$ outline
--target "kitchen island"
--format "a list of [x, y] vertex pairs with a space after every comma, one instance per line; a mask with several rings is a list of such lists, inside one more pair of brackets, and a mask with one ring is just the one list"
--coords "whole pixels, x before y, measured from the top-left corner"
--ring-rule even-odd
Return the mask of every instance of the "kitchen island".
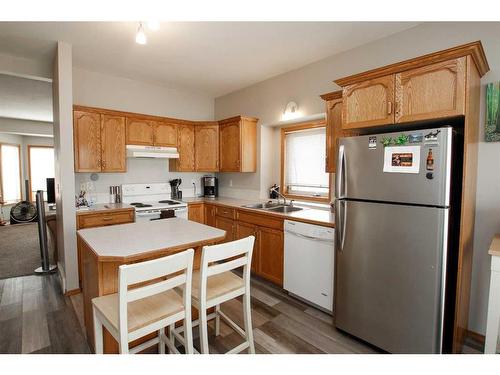
[[[82, 229], [77, 232], [81, 245], [82, 267], [82, 285], [84, 312], [84, 319], [88, 343], [92, 349], [94, 345], [92, 306], [92, 299], [96, 297], [118, 292], [118, 270], [120, 265], [140, 262], [173, 254], [191, 248], [195, 249], [194, 269], [198, 269], [201, 256], [201, 248], [206, 245], [214, 244], [224, 239], [226, 234], [224, 230], [179, 218], [133, 223], [104, 227]], [[104, 328], [104, 353], [118, 353], [118, 345], [111, 335]], [[131, 343], [132, 347], [152, 337], [148, 336]]]

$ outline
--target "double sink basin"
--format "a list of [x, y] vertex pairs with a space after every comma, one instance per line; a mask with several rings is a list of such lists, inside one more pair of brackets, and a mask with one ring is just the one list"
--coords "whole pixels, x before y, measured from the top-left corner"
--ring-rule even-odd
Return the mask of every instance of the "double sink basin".
[[284, 213], [288, 213], [303, 210], [303, 208], [298, 207], [290, 205], [285, 205], [277, 203], [269, 202], [265, 202], [267, 203], [262, 203], [243, 205], [242, 207], [248, 208], [259, 209], [271, 212]]

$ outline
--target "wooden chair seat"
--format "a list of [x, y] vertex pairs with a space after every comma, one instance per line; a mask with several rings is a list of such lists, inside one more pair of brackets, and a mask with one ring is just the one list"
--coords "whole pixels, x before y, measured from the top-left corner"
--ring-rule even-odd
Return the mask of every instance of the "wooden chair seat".
[[[244, 287], [245, 285], [243, 279], [232, 272], [229, 271], [209, 277], [207, 281], [207, 300], [212, 300]], [[193, 271], [192, 282], [192, 294], [193, 302], [199, 304], [200, 294], [200, 271]]]
[[[173, 290], [167, 290], [167, 291], [135, 301], [129, 303], [127, 319], [128, 323], [128, 332], [132, 332], [180, 312], [184, 309], [183, 301], [181, 296]], [[109, 322], [117, 331], [119, 326], [118, 320], [119, 310], [118, 293], [99, 297], [93, 300], [94, 305]]]

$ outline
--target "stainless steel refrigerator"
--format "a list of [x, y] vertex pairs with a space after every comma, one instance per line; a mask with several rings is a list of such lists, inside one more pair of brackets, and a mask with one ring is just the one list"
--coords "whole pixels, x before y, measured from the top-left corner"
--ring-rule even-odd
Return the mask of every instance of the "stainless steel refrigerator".
[[335, 186], [336, 220], [336, 269], [334, 314], [336, 327], [391, 353], [440, 353], [443, 349], [443, 334], [445, 323], [445, 304], [449, 246], [452, 169], [453, 128], [440, 128], [340, 138]]

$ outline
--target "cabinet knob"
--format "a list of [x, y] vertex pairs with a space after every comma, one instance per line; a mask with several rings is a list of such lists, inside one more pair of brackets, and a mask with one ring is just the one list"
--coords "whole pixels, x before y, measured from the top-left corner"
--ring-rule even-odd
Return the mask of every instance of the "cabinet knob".
[[388, 101], [387, 104], [387, 113], [390, 114], [392, 113], [392, 101]]

